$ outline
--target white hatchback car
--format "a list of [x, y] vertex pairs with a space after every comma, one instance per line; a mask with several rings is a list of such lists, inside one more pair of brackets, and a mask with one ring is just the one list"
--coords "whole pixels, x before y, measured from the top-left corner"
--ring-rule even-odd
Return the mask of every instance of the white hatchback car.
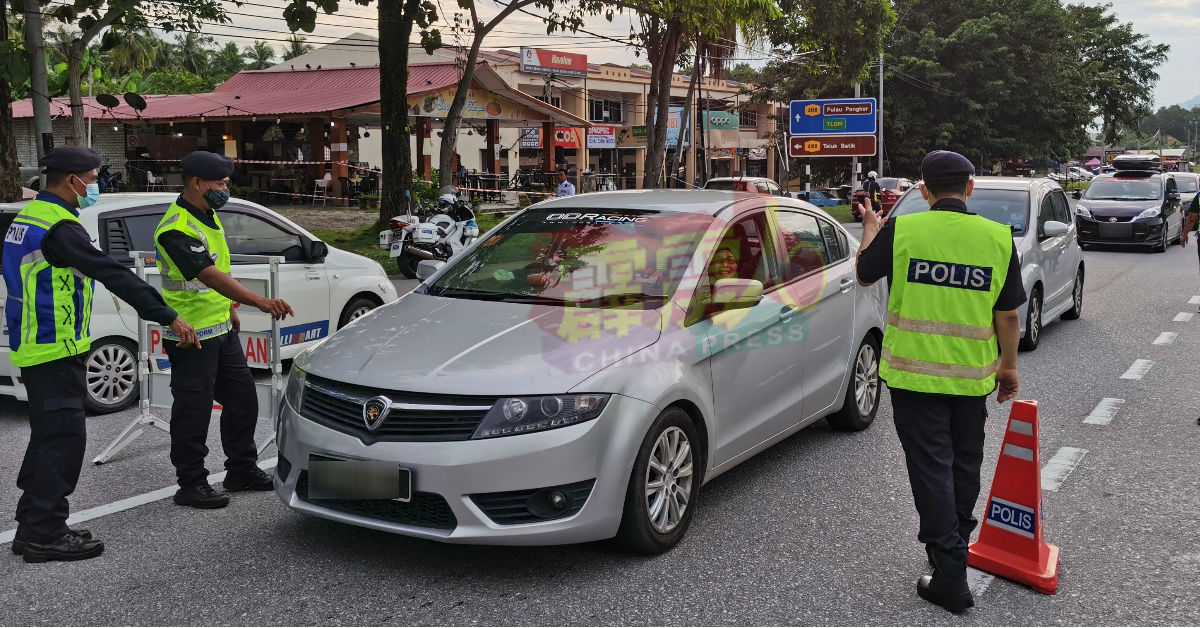
[[[397, 299], [397, 291], [381, 266], [368, 258], [327, 246], [297, 224], [263, 206], [234, 198], [219, 212], [232, 254], [284, 256], [286, 262], [280, 266], [280, 295], [295, 309], [296, 317], [287, 319], [281, 328], [281, 355], [288, 360], [337, 329], [378, 306]], [[87, 358], [88, 411], [104, 413], [119, 410], [132, 404], [138, 396], [136, 364], [137, 337], [136, 312], [97, 283], [95, 287], [91, 326], [93, 344]], [[119, 261], [134, 266], [128, 252], [154, 250], [153, 235], [162, 216], [178, 195], [161, 193], [103, 194], [98, 204], [81, 212], [80, 220], [99, 248]], [[27, 399], [17, 368], [9, 360], [8, 328], [0, 328], [0, 394]], [[234, 264], [235, 277], [267, 279], [268, 269], [266, 264]], [[241, 314], [244, 328], [251, 330], [269, 329], [269, 319], [255, 310]], [[0, 205], [0, 232], [4, 232], [25, 203]], [[7, 287], [0, 281], [0, 315], [4, 306]], [[147, 260], [149, 274], [158, 273], [151, 260]]]

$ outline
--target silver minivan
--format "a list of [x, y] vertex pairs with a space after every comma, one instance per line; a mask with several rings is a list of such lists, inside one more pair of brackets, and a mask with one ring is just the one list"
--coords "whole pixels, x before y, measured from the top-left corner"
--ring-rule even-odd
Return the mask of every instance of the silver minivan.
[[[1010, 225], [1021, 266], [1021, 275], [1028, 301], [1020, 308], [1022, 338], [1020, 348], [1027, 351], [1035, 349], [1039, 343], [1042, 327], [1057, 318], [1078, 319], [1082, 310], [1085, 267], [1072, 210], [1065, 194], [1058, 184], [1048, 179], [1032, 179], [1016, 177], [977, 177], [973, 194], [968, 200], [968, 210], [999, 223]], [[898, 216], [930, 210], [917, 185], [907, 192], [897, 203], [891, 215]]]
[[880, 395], [878, 364], [886, 307], [886, 286], [858, 286], [853, 259], [859, 243], [825, 212], [796, 199], [718, 191], [639, 190], [588, 194], [537, 203], [499, 225], [431, 275], [416, 290], [344, 327], [322, 345], [295, 358], [277, 428], [279, 452], [275, 489], [283, 502], [297, 511], [365, 527], [447, 542], [521, 545], [574, 543], [617, 537], [633, 551], [664, 552], [682, 537], [696, 508], [700, 485], [823, 417], [840, 430], [865, 430], [875, 417]]

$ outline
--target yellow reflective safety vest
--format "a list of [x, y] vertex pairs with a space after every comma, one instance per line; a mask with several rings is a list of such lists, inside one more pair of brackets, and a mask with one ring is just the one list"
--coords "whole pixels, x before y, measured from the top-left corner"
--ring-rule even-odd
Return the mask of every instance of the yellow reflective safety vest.
[[994, 327], [993, 309], [1006, 279], [1013, 248], [1011, 228], [976, 215], [949, 211], [929, 211], [894, 218], [892, 283], [879, 374], [891, 388], [920, 392], [982, 397], [994, 391], [999, 352]]
[[[157, 253], [157, 264], [162, 280], [164, 300], [186, 321], [194, 327], [199, 339], [218, 336], [231, 330], [230, 311], [232, 301], [206, 285], [198, 279], [186, 280], [176, 264], [158, 242], [160, 235], [172, 230], [180, 231], [201, 242], [217, 269], [228, 274], [231, 269], [230, 254], [221, 224], [215, 211], [212, 216], [216, 229], [211, 228], [199, 221], [177, 203], [173, 202], [160, 222], [154, 236]], [[164, 337], [174, 339], [171, 334], [164, 330]]]
[[60, 222], [80, 223], [75, 211], [46, 198], [56, 198], [43, 192], [16, 216], [5, 234], [2, 262], [7, 294], [4, 312], [9, 333], [10, 360], [16, 367], [28, 367], [88, 352], [91, 346], [90, 323], [94, 281], [73, 268], [55, 267], [46, 260], [41, 249], [42, 242], [53, 226]]

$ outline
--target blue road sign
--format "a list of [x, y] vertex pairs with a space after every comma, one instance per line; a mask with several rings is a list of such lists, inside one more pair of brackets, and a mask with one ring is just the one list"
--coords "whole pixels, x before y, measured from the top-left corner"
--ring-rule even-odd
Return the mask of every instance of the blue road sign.
[[791, 100], [789, 118], [791, 135], [875, 134], [877, 130], [877, 102], [875, 98], [857, 98], [851, 99]]

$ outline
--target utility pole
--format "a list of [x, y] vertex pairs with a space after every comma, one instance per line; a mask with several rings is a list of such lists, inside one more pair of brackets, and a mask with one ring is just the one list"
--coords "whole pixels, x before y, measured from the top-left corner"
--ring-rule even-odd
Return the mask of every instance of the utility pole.
[[879, 58], [879, 86], [878, 109], [878, 166], [877, 170], [880, 176], [885, 176], [884, 167], [884, 137], [883, 116], [884, 94], [884, 75], [883, 70], [884, 56], [881, 50]]
[[[37, 154], [39, 162], [46, 152], [53, 148], [54, 143], [49, 103], [41, 8], [38, 0], [23, 0], [22, 6], [25, 20], [25, 40], [30, 62], [31, 96], [34, 113]], [[41, 174], [40, 189], [44, 190], [46, 186], [45, 175]]]
[[[853, 197], [853, 192], [856, 191], [858, 182], [857, 177], [859, 170], [859, 161], [858, 157], [852, 157], [851, 176], [850, 180], [851, 184], [851, 197]], [[855, 83], [855, 98], [861, 97], [861, 83]]]

